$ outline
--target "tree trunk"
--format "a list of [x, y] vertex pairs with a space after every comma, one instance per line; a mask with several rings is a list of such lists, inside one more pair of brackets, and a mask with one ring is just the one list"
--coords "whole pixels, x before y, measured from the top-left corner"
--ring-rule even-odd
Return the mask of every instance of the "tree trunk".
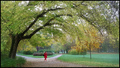
[[39, 51], [39, 47], [37, 46], [36, 45], [37, 53]]
[[100, 53], [100, 49], [98, 47], [98, 53]]
[[68, 50], [66, 50], [66, 54], [68, 54]]
[[90, 60], [91, 58], [91, 44], [90, 46]]
[[9, 58], [15, 59], [17, 50], [18, 45], [20, 41], [20, 39], [18, 35], [14, 35], [16, 36], [12, 35], [11, 37], [12, 39], [11, 50], [10, 48]]

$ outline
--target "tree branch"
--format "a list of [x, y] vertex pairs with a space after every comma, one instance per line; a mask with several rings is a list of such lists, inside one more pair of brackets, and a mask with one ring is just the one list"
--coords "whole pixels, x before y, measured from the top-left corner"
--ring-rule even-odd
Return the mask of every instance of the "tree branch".
[[[22, 40], [23, 39], [28, 39], [32, 37], [35, 33], [47, 26], [50, 26], [57, 23], [49, 23], [57, 17], [64, 16], [66, 16], [63, 14], [59, 14], [61, 15], [57, 15], [49, 20], [47, 23], [42, 26], [38, 28], [29, 35], [23, 36]], [[69, 14], [68, 14], [65, 15], [69, 16], [73, 16]]]
[[72, 15], [70, 14], [59, 14], [61, 15], [56, 15], [56, 17], [64, 16], [68, 16], [72, 17]]
[[32, 37], [35, 33], [47, 26], [50, 26], [49, 22], [53, 20], [55, 18], [51, 18], [53, 19], [50, 19], [47, 23], [42, 26], [38, 28], [33, 32], [29, 35], [25, 36], [23, 36], [23, 39], [28, 39]]
[[38, 15], [37, 16], [33, 22], [24, 30], [26, 31], [23, 31], [22, 36], [31, 28], [38, 19], [39, 17], [43, 17], [43, 14], [44, 16], [47, 12], [52, 11], [63, 9], [65, 8], [56, 8], [54, 9], [49, 9], [45, 12], [42, 13]]
[[98, 29], [98, 30], [101, 34], [103, 37], [103, 35], [98, 27], [93, 24], [90, 20], [81, 14], [80, 17], [81, 17], [87, 21], [93, 26]]

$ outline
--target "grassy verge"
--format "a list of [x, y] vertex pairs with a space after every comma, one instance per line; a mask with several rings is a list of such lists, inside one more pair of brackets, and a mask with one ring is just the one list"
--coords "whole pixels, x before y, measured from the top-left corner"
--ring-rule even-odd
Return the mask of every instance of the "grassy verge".
[[[27, 55], [22, 53], [18, 53], [16, 54], [29, 57], [36, 58], [44, 58], [44, 56], [39, 56]], [[47, 58], [53, 57], [59, 54], [55, 54], [53, 55], [47, 56]]]
[[27, 61], [23, 58], [21, 57], [16, 57], [16, 59], [5, 58], [1, 58], [1, 67], [20, 67]]
[[89, 66], [102, 67], [119, 67], [119, 54], [92, 54], [92, 59], [90, 59], [90, 55], [88, 54], [83, 57], [83, 55], [75, 55], [65, 54], [63, 55], [57, 59], [62, 61], [69, 62], [79, 64]]

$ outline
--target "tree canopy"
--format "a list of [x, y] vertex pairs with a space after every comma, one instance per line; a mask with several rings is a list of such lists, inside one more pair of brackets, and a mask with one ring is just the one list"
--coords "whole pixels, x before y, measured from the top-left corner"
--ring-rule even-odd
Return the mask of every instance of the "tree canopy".
[[[89, 32], [85, 29], [89, 26], [86, 26], [86, 24], [91, 25], [93, 29], [94, 26], [96, 28], [92, 30], [97, 30], [99, 34], [104, 35], [105, 32], [109, 35], [114, 38], [119, 38], [119, 2], [117, 1], [1, 1], [1, 43], [2, 41], [3, 51], [5, 47], [7, 42], [11, 40], [8, 38], [12, 37], [19, 38], [19, 40], [29, 39], [31, 39], [26, 42], [30, 42], [33, 46], [41, 45], [40, 46], [51, 41], [52, 42], [53, 40], [58, 41], [62, 43], [66, 43], [66, 36], [70, 35], [71, 39], [71, 41], [75, 39], [78, 37], [81, 39], [86, 39], [84, 38], [91, 39], [90, 37], [87, 38], [86, 36], [84, 32], [86, 32], [88, 33]], [[10, 48], [11, 46], [11, 43], [14, 43], [15, 42], [12, 42], [8, 44]], [[81, 30], [82, 27], [84, 30], [85, 31]]]

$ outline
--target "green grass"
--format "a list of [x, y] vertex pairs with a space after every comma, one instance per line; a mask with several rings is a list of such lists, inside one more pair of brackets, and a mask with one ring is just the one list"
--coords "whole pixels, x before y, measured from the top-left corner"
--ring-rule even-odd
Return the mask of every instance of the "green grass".
[[85, 57], [82, 56], [84, 55], [75, 55], [65, 54], [63, 55], [57, 59], [62, 61], [69, 62], [79, 64], [89, 66], [102, 67], [119, 67], [119, 54], [92, 54], [92, 59], [90, 59], [90, 55], [89, 54], [85, 55]]
[[5, 57], [6, 58], [1, 58], [1, 67], [21, 67], [26, 61], [24, 58], [20, 57], [16, 57], [16, 59], [12, 59]]
[[[18, 53], [16, 54], [29, 57], [36, 58], [44, 58], [44, 56], [39, 56], [27, 55], [22, 53]], [[53, 57], [59, 54], [52, 54], [54, 55], [47, 56], [47, 58]]]

